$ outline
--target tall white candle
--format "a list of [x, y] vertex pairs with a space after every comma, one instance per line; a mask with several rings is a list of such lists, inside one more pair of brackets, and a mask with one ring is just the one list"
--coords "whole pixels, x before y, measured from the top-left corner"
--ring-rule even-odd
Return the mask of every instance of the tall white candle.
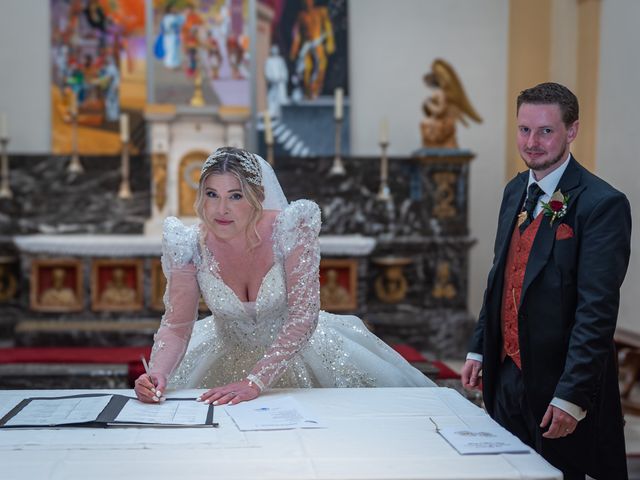
[[271, 121], [268, 111], [264, 111], [264, 133], [265, 143], [268, 145], [273, 145], [273, 133]]
[[8, 125], [7, 116], [5, 112], [1, 112], [0, 115], [0, 138], [8, 138]]
[[341, 120], [343, 117], [343, 88], [336, 88], [334, 92], [334, 118], [337, 120]]
[[380, 128], [380, 133], [379, 142], [382, 143], [389, 143], [389, 136], [388, 123], [387, 118], [384, 118], [381, 123]]
[[128, 114], [124, 113], [123, 112], [120, 116], [120, 132], [121, 140], [124, 144], [125, 143], [129, 141], [129, 118]]

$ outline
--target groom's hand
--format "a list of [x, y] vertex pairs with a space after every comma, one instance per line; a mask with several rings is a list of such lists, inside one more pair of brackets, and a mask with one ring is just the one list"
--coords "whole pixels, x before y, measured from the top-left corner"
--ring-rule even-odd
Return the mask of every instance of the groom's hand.
[[461, 379], [463, 387], [468, 390], [481, 390], [480, 373], [482, 369], [482, 363], [476, 360], [468, 359], [465, 363], [462, 369], [461, 374]]

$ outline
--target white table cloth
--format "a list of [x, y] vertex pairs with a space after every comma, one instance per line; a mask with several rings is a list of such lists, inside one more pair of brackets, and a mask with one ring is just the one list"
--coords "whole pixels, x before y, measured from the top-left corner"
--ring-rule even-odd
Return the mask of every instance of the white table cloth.
[[[323, 429], [310, 429], [240, 432], [225, 411], [226, 407], [216, 407], [214, 419], [220, 423], [220, 428], [114, 428], [108, 429], [74, 428], [43, 430], [18, 430], [0, 429], [0, 479], [93, 479], [225, 479], [561, 479], [563, 475], [536, 453], [460, 456], [436, 431], [430, 417], [441, 427], [447, 425], [481, 426], [493, 422], [484, 412], [450, 388], [320, 389], [271, 390], [264, 395], [291, 395], [328, 426]], [[54, 396], [100, 392], [133, 395], [131, 390], [7, 390], [0, 392], [0, 417], [5, 415], [20, 399], [32, 396]], [[198, 396], [200, 389], [168, 393], [171, 396]]]

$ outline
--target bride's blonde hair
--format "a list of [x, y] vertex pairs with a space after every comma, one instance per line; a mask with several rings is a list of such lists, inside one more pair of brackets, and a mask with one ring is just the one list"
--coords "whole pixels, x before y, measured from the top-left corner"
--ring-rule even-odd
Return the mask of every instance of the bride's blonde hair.
[[242, 149], [231, 147], [220, 147], [204, 163], [200, 177], [196, 201], [194, 206], [198, 216], [209, 229], [214, 228], [204, 215], [205, 193], [204, 183], [212, 175], [220, 175], [228, 173], [234, 175], [238, 180], [243, 194], [253, 209], [246, 230], [250, 250], [256, 247], [261, 243], [261, 238], [257, 230], [257, 224], [263, 213], [262, 203], [265, 199], [264, 188], [260, 183], [261, 179], [260, 165], [256, 157], [251, 153]]

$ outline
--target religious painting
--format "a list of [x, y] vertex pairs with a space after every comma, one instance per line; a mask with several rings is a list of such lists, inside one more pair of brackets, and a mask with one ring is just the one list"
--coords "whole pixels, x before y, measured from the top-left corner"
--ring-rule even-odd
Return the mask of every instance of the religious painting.
[[142, 111], [146, 101], [146, 65], [145, 0], [50, 0], [51, 14], [51, 53], [52, 153], [65, 155], [75, 151], [84, 155], [115, 154], [121, 151], [122, 141], [131, 139], [131, 152], [135, 153], [143, 148], [144, 135], [135, 134], [144, 130]]
[[321, 308], [327, 311], [335, 312], [348, 311], [354, 311], [357, 307], [357, 260], [353, 259], [322, 259], [320, 263], [320, 294]]
[[143, 309], [143, 276], [142, 259], [119, 259], [115, 260], [97, 259], [92, 262], [91, 292], [92, 296], [92, 309], [96, 311], [133, 311]]
[[226, 108], [249, 116], [250, 107], [249, 24], [249, 2], [254, 0], [153, 0], [153, 38], [149, 39], [153, 47], [153, 57], [151, 61], [153, 86], [150, 101], [154, 103], [180, 104], [198, 106], [209, 105], [217, 107], [222, 114]]
[[[348, 74], [348, 17], [347, 0], [261, 0], [262, 9], [272, 9], [271, 35], [269, 51], [265, 54], [258, 53], [258, 72], [264, 72], [264, 78], [257, 78], [264, 82], [266, 88], [258, 88], [257, 102], [259, 141], [260, 150], [266, 159], [267, 142], [272, 145], [275, 157], [320, 156], [334, 155], [336, 148], [336, 136], [340, 135], [340, 149], [343, 154], [349, 153]], [[266, 111], [270, 121], [264, 121]]]
[[35, 311], [48, 312], [67, 312], [82, 311], [84, 302], [83, 285], [83, 272], [81, 260], [73, 259], [34, 259], [31, 264], [30, 293], [30, 308]]

